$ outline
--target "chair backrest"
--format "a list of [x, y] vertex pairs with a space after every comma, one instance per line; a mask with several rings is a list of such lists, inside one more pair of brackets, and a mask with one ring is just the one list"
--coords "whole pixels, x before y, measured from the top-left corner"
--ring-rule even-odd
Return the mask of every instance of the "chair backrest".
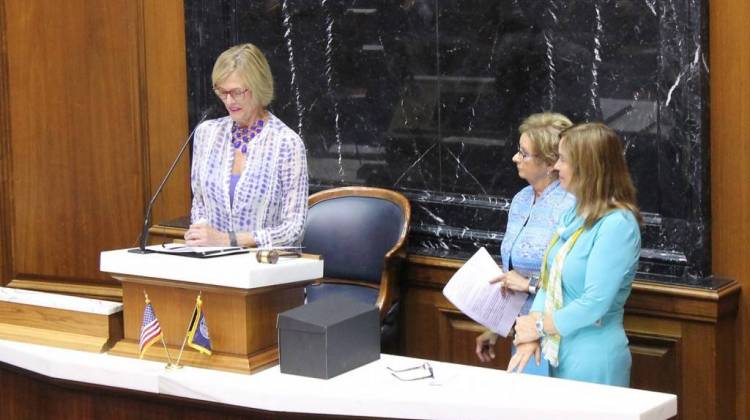
[[310, 197], [303, 241], [304, 252], [323, 255], [324, 261], [324, 276], [328, 278], [364, 281], [372, 283], [380, 283], [385, 258], [404, 251], [406, 236], [410, 220], [410, 206], [407, 199], [399, 193], [384, 189], [365, 187], [344, 187], [319, 192]]

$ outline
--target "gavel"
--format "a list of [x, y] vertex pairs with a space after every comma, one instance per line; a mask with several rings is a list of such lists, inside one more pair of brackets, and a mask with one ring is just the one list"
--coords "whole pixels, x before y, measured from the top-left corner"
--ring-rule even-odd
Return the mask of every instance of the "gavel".
[[261, 250], [256, 253], [256, 258], [259, 263], [277, 264], [279, 257], [300, 257], [303, 255], [298, 252], [281, 252], [277, 250]]

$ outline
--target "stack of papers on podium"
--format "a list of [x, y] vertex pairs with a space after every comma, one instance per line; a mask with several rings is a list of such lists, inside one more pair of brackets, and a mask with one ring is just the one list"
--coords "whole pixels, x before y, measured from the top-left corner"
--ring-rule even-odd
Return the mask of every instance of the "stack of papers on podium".
[[495, 278], [503, 272], [483, 246], [455, 273], [443, 290], [443, 294], [459, 309], [466, 315], [494, 332], [507, 337], [528, 295], [523, 292], [514, 292], [507, 290], [503, 295], [500, 283], [490, 283], [491, 279]]
[[184, 256], [196, 258], [208, 258], [250, 252], [249, 248], [237, 247], [193, 247], [177, 243], [170, 243], [166, 244], [150, 246], [146, 249], [159, 253]]

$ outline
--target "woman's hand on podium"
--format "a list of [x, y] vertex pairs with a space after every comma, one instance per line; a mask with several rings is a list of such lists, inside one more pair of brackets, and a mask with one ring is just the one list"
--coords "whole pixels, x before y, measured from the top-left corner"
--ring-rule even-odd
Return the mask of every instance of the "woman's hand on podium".
[[184, 236], [186, 245], [191, 246], [228, 246], [230, 243], [229, 235], [227, 233], [221, 232], [213, 228], [203, 221], [190, 225]]

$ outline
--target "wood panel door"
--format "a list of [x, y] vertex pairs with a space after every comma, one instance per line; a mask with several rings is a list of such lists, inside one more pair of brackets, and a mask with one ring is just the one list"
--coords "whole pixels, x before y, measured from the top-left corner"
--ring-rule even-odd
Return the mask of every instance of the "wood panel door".
[[[1, 285], [119, 298], [119, 285], [99, 272], [99, 251], [134, 246], [140, 232], [146, 198], [150, 196], [187, 133], [183, 9], [182, 1], [74, 0], [59, 2], [40, 0], [5, 0], [0, 5], [3, 21], [0, 78], [3, 87], [0, 100], [0, 224]], [[155, 217], [170, 217], [186, 213], [189, 208], [188, 168], [186, 163], [179, 170], [161, 206], [155, 210]]]
[[[750, 81], [750, 7], [749, 1], [709, 1], [708, 5], [710, 14], [709, 38], [710, 98], [710, 130], [711, 224], [712, 274], [733, 277], [747, 291], [750, 287], [750, 259], [748, 255], [748, 244], [750, 240], [750, 184], [746, 179], [750, 166]], [[736, 380], [736, 419], [750, 419], [750, 323], [750, 299], [746, 291], [741, 298], [736, 331], [731, 332], [736, 348], [737, 359]]]

